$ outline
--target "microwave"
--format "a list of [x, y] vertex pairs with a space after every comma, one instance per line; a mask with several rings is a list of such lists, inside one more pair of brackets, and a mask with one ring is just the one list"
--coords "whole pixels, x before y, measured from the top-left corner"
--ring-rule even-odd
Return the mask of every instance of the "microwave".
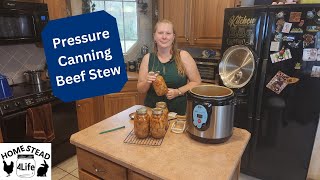
[[30, 43], [41, 42], [41, 32], [49, 20], [49, 17], [47, 4], [40, 3], [22, 2], [5, 0], [0, 2], [0, 45], [12, 44], [21, 43]]

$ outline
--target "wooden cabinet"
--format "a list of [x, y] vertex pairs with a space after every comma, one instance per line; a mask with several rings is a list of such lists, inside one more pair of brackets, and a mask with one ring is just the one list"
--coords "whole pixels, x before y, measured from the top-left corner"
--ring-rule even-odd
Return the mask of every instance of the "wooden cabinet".
[[67, 17], [68, 15], [68, 10], [67, 5], [65, 0], [44, 0], [44, 3], [47, 3], [48, 7], [49, 15], [49, 19], [52, 20]]
[[99, 180], [101, 179], [85, 171], [78, 169], [79, 175], [79, 179], [82, 180]]
[[79, 130], [81, 130], [86, 128], [104, 119], [104, 109], [103, 96], [98, 96], [100, 97], [89, 98], [77, 101], [76, 103], [77, 107], [77, 112], [78, 124]]
[[159, 0], [159, 13], [160, 19], [167, 19], [173, 22], [176, 31], [176, 35], [177, 41], [180, 46], [201, 46], [206, 47], [221, 48], [223, 30], [224, 16], [224, 9], [230, 7], [235, 7], [236, 1], [234, 0], [223, 0], [225, 1], [217, 0], [177, 0], [173, 1], [169, 0]]
[[79, 179], [82, 180], [90, 180], [107, 179], [128, 180], [150, 180], [150, 178], [144, 176], [131, 170], [124, 167], [108, 160], [91, 153], [80, 148], [77, 148], [78, 167], [79, 175]]
[[78, 168], [93, 175], [94, 176], [104, 179], [120, 179], [118, 180], [126, 179], [127, 175], [127, 171], [126, 168], [119, 165], [108, 160], [102, 158], [98, 156], [86, 151], [79, 148], [77, 148]]
[[77, 111], [78, 123], [79, 131], [101, 121], [102, 120], [112, 116], [134, 105], [143, 105], [144, 103], [145, 94], [138, 93], [137, 88], [137, 79], [132, 80], [132, 79], [125, 84], [121, 92], [117, 93], [110, 94], [102, 96], [80, 100], [76, 102], [77, 106]]
[[120, 93], [116, 93], [105, 95], [104, 98], [105, 118], [111, 117], [111, 116], [120, 112], [134, 105], [143, 105], [144, 97], [145, 99], [145, 94], [142, 94], [138, 93], [137, 88], [137, 80], [129, 80], [124, 86]]
[[104, 96], [105, 110], [105, 117], [107, 118], [124, 110], [134, 105], [138, 104], [138, 92], [125, 92], [123, 93], [118, 93], [106, 95]]

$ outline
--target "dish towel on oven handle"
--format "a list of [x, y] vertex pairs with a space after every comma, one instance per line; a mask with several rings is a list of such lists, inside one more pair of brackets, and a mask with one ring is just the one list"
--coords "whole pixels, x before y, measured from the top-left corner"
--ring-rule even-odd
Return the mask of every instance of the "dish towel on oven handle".
[[27, 109], [26, 122], [26, 135], [30, 137], [32, 137], [36, 139], [41, 139], [45, 140], [42, 142], [51, 142], [55, 137], [53, 124], [52, 117], [52, 111], [51, 104], [49, 103], [47, 104], [42, 105], [35, 107], [34, 107]]

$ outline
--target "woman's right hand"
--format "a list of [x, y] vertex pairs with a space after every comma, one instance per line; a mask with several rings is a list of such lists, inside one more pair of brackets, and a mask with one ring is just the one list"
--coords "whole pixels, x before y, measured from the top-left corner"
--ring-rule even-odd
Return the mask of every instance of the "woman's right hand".
[[152, 83], [156, 80], [157, 74], [157, 73], [150, 71], [147, 76], [147, 82], [151, 84]]

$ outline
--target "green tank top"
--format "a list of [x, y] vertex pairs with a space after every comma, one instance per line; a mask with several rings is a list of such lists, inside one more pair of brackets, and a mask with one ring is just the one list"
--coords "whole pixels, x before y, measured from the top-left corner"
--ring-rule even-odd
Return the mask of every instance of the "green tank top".
[[[159, 71], [160, 73], [163, 77], [165, 81], [168, 88], [172, 88], [176, 89], [187, 84], [187, 78], [188, 77], [179, 75], [177, 69], [175, 60], [172, 58], [166, 63], [161, 63], [156, 54], [152, 53], [150, 53], [148, 68], [148, 72], [152, 71], [154, 72]], [[167, 99], [165, 95], [163, 96], [157, 96], [156, 92], [154, 90], [153, 86], [151, 86], [147, 93], [144, 103], [145, 105], [149, 107], [154, 108], [157, 102], [162, 101], [167, 103], [168, 108], [170, 112], [175, 112], [180, 115], [185, 115], [186, 111], [186, 107], [187, 101], [186, 96], [179, 96], [173, 99], [169, 100]]]

